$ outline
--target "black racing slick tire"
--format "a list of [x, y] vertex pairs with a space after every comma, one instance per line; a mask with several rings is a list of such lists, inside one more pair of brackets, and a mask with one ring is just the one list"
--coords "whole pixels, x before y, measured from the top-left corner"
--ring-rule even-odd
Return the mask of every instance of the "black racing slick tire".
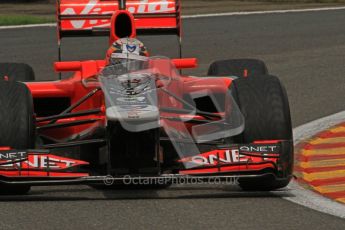
[[32, 67], [26, 64], [22, 63], [0, 63], [0, 79], [5, 79], [3, 78], [8, 77], [8, 80], [15, 81], [20, 81], [25, 82], [34, 81], [35, 79], [35, 75], [33, 70]]
[[[35, 138], [35, 127], [32, 96], [30, 91], [24, 83], [12, 81], [6, 81], [0, 80], [0, 146], [10, 147], [13, 149], [17, 149], [21, 150], [34, 148]], [[0, 194], [24, 194], [28, 192], [31, 186], [17, 185], [10, 185], [0, 184]]]
[[210, 66], [208, 72], [207, 76], [227, 76], [248, 77], [260, 75], [264, 75], [268, 74], [268, 70], [267, 67], [263, 61], [256, 59], [231, 59], [227, 60], [221, 60], [213, 62]]
[[[292, 174], [293, 162], [293, 145], [292, 141], [293, 137], [289, 105], [286, 91], [278, 78], [270, 75], [259, 75], [252, 78], [239, 78], [233, 81], [231, 89], [232, 94], [238, 104], [241, 111], [245, 119], [245, 131], [234, 139], [239, 143], [251, 143], [258, 140], [288, 140], [288, 146], [283, 149], [281, 159], [291, 159], [286, 162], [288, 164], [287, 168], [288, 174]], [[287, 186], [291, 179], [291, 175], [278, 180], [275, 177], [239, 179], [239, 185], [244, 190], [255, 190], [266, 191], [275, 190]]]

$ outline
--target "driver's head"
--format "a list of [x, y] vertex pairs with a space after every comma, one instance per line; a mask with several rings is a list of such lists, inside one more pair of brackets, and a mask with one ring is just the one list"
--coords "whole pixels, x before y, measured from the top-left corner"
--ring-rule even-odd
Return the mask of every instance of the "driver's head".
[[142, 42], [137, 39], [133, 38], [123, 38], [114, 42], [108, 50], [107, 52], [106, 63], [108, 65], [118, 65], [119, 67], [123, 66], [125, 68], [129, 70], [133, 70], [143, 68], [141, 64], [146, 63], [149, 55], [146, 48]]

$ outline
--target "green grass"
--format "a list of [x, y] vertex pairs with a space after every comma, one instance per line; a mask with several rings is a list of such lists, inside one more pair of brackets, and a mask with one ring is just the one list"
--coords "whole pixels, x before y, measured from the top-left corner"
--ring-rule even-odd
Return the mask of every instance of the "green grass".
[[33, 24], [50, 23], [55, 22], [55, 17], [53, 16], [41, 16], [23, 15], [0, 15], [0, 26], [9, 25], [20, 25]]

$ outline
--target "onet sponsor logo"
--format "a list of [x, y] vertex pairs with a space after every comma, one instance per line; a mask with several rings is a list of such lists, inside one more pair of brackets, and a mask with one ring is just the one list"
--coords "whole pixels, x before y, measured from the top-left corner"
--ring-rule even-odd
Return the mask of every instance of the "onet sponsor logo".
[[238, 149], [234, 149], [232, 150], [226, 150], [222, 157], [217, 154], [211, 154], [207, 156], [196, 156], [192, 157], [191, 161], [194, 163], [204, 165], [212, 164], [211, 165], [215, 164], [219, 161], [221, 163], [231, 163], [246, 162], [249, 160], [245, 158], [240, 158], [245, 156], [240, 155]]
[[[197, 155], [186, 159], [187, 161], [198, 165], [212, 165], [221, 164], [238, 163], [251, 161], [251, 158], [243, 154], [254, 154], [258, 153], [263, 156], [267, 156], [271, 153], [277, 153], [279, 149], [278, 145], [262, 145], [244, 146], [244, 145], [237, 148], [226, 150], [220, 150], [212, 151], [206, 154]], [[264, 160], [269, 158], [263, 158]]]
[[[30, 156], [29, 159], [21, 162], [8, 162], [8, 164], [2, 164], [1, 167], [12, 167], [16, 168], [20, 167], [24, 169], [27, 168], [32, 168], [43, 169], [47, 168], [56, 169], [64, 169], [69, 168], [74, 166], [79, 163], [78, 162], [62, 158], [60, 159], [53, 157], [44, 156], [38, 155], [33, 155], [35, 156]], [[3, 163], [7, 163], [7, 160], [6, 162]]]
[[8, 160], [19, 159], [26, 158], [27, 152], [23, 151], [19, 152], [0, 152], [0, 160]]
[[258, 153], [266, 152], [270, 152], [274, 153], [278, 151], [277, 150], [278, 146], [276, 145], [261, 145], [259, 146], [242, 146], [238, 149], [240, 149], [240, 151], [245, 152], [260, 152]]

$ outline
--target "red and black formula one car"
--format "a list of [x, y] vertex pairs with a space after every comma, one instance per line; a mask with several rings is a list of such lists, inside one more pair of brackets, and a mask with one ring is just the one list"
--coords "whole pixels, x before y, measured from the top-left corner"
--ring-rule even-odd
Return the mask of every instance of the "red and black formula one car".
[[[125, 63], [110, 63], [106, 60], [55, 62], [54, 67], [57, 72], [73, 72], [71, 77], [54, 81], [35, 81], [33, 70], [27, 64], [6, 63], [0, 64], [0, 188], [3, 193], [25, 193], [33, 186], [76, 184], [122, 183], [129, 178], [134, 181], [163, 179], [167, 185], [170, 180], [191, 178], [203, 181], [237, 178], [240, 186], [246, 190], [272, 190], [285, 187], [292, 177], [293, 155], [292, 130], [288, 99], [284, 88], [277, 77], [269, 75], [264, 62], [253, 59], [237, 59], [217, 61], [210, 65], [207, 78], [180, 75], [179, 69], [197, 67], [197, 59], [171, 59], [163, 57], [146, 57], [139, 60], [129, 60]], [[77, 36], [109, 36], [109, 45], [120, 39], [134, 39], [137, 34], [175, 34], [180, 36], [180, 2], [176, 0], [119, 1], [111, 0], [57, 0], [59, 47], [62, 38]], [[126, 46], [127, 53], [134, 52], [135, 47]]]

